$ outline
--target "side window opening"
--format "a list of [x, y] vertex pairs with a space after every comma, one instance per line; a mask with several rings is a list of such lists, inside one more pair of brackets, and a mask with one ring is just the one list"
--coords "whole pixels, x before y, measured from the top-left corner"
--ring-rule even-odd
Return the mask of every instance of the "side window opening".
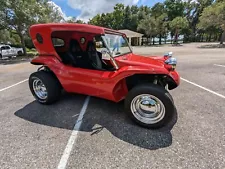
[[8, 50], [11, 48], [9, 46], [5, 46], [5, 49]]
[[[72, 36], [71, 37], [72, 33], [64, 34], [64, 32], [54, 32], [51, 39], [52, 40], [52, 44], [59, 57], [61, 58], [63, 63], [70, 66], [77, 67], [85, 69], [104, 70], [114, 70], [113, 66], [112, 66], [110, 61], [110, 57], [105, 57], [103, 56], [108, 56], [107, 49], [103, 40], [102, 36], [100, 35], [93, 36], [92, 34], [89, 35], [87, 34], [83, 36], [79, 37], [79, 35], [77, 36]], [[103, 51], [107, 52], [103, 55], [102, 56]]]
[[52, 42], [54, 47], [63, 47], [65, 44], [64, 40], [59, 38], [52, 38]]
[[1, 50], [5, 50], [6, 49], [4, 45], [3, 47], [2, 45]]

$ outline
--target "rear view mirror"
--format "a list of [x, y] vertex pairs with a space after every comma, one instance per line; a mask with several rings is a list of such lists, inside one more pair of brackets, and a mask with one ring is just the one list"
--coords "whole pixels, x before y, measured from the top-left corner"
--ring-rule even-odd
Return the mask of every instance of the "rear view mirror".
[[95, 41], [96, 48], [102, 48], [103, 46], [102, 42], [100, 41], [96, 42]]

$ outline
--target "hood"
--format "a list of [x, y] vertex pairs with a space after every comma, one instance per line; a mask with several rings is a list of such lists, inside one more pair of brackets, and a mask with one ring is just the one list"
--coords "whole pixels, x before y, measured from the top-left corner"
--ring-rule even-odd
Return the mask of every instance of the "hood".
[[115, 58], [116, 61], [119, 66], [149, 66], [147, 67], [151, 66], [164, 67], [164, 57], [156, 56], [144, 56], [136, 55], [132, 53], [130, 54], [129, 54]]

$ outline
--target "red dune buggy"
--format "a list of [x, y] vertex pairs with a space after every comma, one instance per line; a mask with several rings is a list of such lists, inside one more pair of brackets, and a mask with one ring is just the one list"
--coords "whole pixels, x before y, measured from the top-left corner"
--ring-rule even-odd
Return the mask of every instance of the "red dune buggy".
[[45, 104], [50, 104], [58, 100], [63, 88], [66, 92], [77, 93], [93, 96], [110, 100], [114, 102], [119, 102], [124, 100], [125, 110], [133, 120], [142, 126], [150, 128], [160, 128], [171, 120], [175, 110], [174, 103], [172, 98], [168, 91], [177, 87], [180, 82], [180, 78], [178, 74], [175, 70], [176, 66], [176, 59], [172, 57], [171, 53], [165, 55], [161, 57], [154, 56], [148, 57], [140, 56], [133, 53], [131, 48], [128, 43], [126, 35], [117, 31], [101, 27], [84, 24], [40, 24], [31, 26], [30, 33], [32, 40], [36, 48], [39, 53], [38, 57], [35, 58], [30, 62], [35, 65], [42, 65], [37, 72], [31, 74], [29, 80], [29, 86], [32, 93], [38, 102]]

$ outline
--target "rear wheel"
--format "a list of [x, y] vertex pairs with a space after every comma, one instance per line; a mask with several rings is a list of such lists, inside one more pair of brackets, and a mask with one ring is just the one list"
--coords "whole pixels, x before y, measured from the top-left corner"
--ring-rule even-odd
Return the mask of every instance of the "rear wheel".
[[32, 73], [29, 78], [29, 85], [31, 92], [38, 102], [44, 104], [50, 104], [59, 100], [61, 93], [61, 87], [59, 81], [51, 74], [47, 72], [43, 71], [37, 71], [39, 72]]
[[17, 53], [19, 57], [20, 56], [22, 55], [22, 51], [18, 51]]
[[131, 118], [137, 123], [142, 126], [149, 128], [159, 128], [167, 124], [171, 121], [174, 114], [175, 109], [172, 98], [168, 91], [161, 87], [153, 84], [144, 84], [133, 88], [128, 94], [125, 100], [125, 107], [126, 111]]

